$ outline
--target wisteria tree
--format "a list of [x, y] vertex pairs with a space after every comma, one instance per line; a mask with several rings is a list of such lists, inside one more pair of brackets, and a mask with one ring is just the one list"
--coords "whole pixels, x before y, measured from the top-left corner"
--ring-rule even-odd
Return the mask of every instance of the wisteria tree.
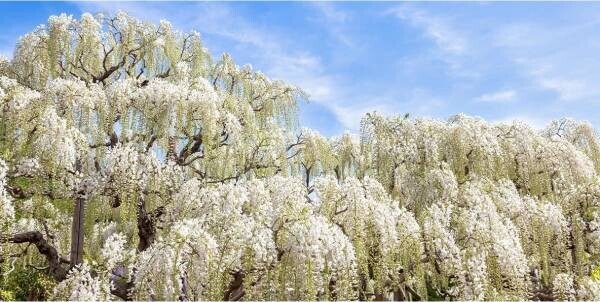
[[118, 300], [417, 300], [442, 298], [467, 300], [548, 299], [600, 299], [600, 212], [600, 141], [590, 125], [565, 119], [553, 123], [541, 132], [519, 123], [493, 125], [461, 114], [444, 121], [383, 117], [372, 113], [363, 118], [361, 136], [345, 135], [330, 139], [297, 125], [297, 103], [306, 97], [302, 90], [236, 64], [227, 54], [215, 61], [203, 47], [198, 33], [179, 33], [167, 22], [151, 25], [119, 12], [114, 16], [84, 14], [78, 20], [66, 15], [54, 16], [19, 41], [12, 60], [0, 60], [0, 299]]

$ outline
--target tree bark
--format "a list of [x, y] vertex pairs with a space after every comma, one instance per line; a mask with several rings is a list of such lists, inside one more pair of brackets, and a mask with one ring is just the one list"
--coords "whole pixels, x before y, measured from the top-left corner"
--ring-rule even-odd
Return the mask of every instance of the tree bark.
[[146, 209], [145, 199], [141, 195], [138, 200], [137, 209], [137, 221], [139, 242], [137, 248], [139, 252], [146, 250], [155, 240], [156, 232], [156, 228], [155, 224], [157, 219], [164, 214], [164, 207], [159, 207], [149, 213]]
[[71, 246], [70, 258], [71, 268], [78, 264], [82, 263], [83, 257], [84, 230], [85, 210], [85, 198], [81, 197], [77, 197], [75, 201], [75, 206], [74, 206], [72, 223]]
[[30, 231], [32, 232], [19, 233], [14, 235], [6, 240], [1, 240], [3, 241], [13, 243], [30, 243], [35, 245], [40, 254], [44, 255], [48, 263], [48, 271], [51, 276], [57, 281], [61, 281], [65, 279], [67, 274], [67, 270], [61, 265], [63, 261], [61, 259], [59, 254], [55, 247], [48, 243], [41, 233], [37, 231]]
[[227, 290], [224, 292], [223, 301], [238, 301], [242, 299], [245, 294], [244, 288], [243, 287], [243, 283], [245, 276], [244, 272], [238, 271], [232, 274], [234, 278], [230, 283]]

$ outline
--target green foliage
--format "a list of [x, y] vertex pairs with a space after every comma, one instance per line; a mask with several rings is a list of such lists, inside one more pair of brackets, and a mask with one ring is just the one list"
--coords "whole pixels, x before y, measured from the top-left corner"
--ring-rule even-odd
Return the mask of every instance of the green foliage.
[[593, 271], [592, 269], [591, 275], [592, 279], [596, 281], [599, 280], [600, 280], [600, 266], [596, 267]]
[[33, 268], [18, 266], [9, 275], [0, 277], [0, 300], [12, 301], [37, 300], [47, 300], [56, 284], [49, 276]]

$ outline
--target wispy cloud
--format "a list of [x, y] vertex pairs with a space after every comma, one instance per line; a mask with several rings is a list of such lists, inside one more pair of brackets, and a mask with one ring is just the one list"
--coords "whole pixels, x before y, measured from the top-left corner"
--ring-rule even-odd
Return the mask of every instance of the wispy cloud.
[[491, 93], [483, 94], [476, 98], [474, 99], [479, 102], [490, 103], [505, 103], [514, 101], [517, 93], [513, 90], [501, 90], [503, 91], [499, 91]]
[[581, 101], [588, 102], [600, 99], [600, 88], [597, 84], [600, 80], [600, 75], [597, 71], [600, 67], [600, 63], [593, 59], [600, 50], [600, 45], [596, 43], [590, 43], [597, 34], [598, 19], [581, 17], [579, 21], [567, 25], [550, 23], [546, 24], [520, 23], [511, 24], [498, 29], [492, 39], [493, 43], [505, 52], [519, 70], [539, 89], [553, 92], [558, 96], [558, 100], [572, 102]]
[[[447, 74], [452, 77], [466, 79], [476, 79], [481, 77], [482, 72], [471, 60], [476, 56], [480, 47], [479, 42], [477, 39], [479, 34], [466, 30], [458, 25], [460, 25], [455, 16], [451, 14], [442, 14], [438, 12], [432, 12], [413, 4], [403, 4], [389, 9], [383, 14], [395, 17], [403, 28], [409, 27], [420, 31], [422, 36], [426, 38], [432, 46], [424, 50], [423, 56], [429, 60], [433, 60], [443, 62], [447, 68]], [[410, 37], [402, 37], [406, 39], [413, 39]], [[415, 58], [407, 58], [411, 60]]]
[[463, 54], [467, 48], [467, 42], [462, 34], [457, 31], [448, 21], [438, 16], [432, 15], [423, 10], [417, 9], [406, 5], [404, 5], [388, 10], [388, 14], [392, 14], [401, 20], [407, 22], [413, 26], [423, 29], [424, 33], [436, 43], [439, 48], [445, 52], [452, 54]]
[[347, 47], [356, 47], [358, 46], [351, 35], [345, 31], [345, 27], [352, 19], [353, 16], [348, 12], [337, 7], [334, 3], [328, 2], [309, 2], [309, 5], [313, 7], [316, 10], [317, 14], [308, 18], [314, 22], [325, 25], [323, 26], [332, 37]]
[[578, 100], [586, 96], [589, 92], [587, 89], [588, 85], [586, 85], [580, 80], [564, 78], [556, 77], [551, 78], [545, 77], [541, 77], [538, 81], [539, 85], [543, 88], [555, 91], [559, 96], [561, 100], [569, 101]]
[[320, 10], [321, 13], [329, 20], [333, 22], [339, 23], [343, 23], [351, 19], [348, 13], [339, 9], [335, 7], [335, 4], [328, 2], [313, 2], [315, 3], [310, 3]]

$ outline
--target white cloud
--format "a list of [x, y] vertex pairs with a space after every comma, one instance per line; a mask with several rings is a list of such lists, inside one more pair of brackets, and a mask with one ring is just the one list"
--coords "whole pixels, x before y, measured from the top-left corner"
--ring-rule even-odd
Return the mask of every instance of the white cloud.
[[333, 3], [325, 2], [311, 2], [311, 4], [318, 8], [325, 17], [330, 21], [338, 23], [342, 23], [346, 22], [350, 18], [349, 14], [343, 11], [336, 8]]
[[539, 78], [539, 85], [544, 88], [555, 91], [559, 96], [560, 100], [569, 101], [581, 99], [587, 95], [587, 85], [579, 80], [573, 79], [569, 79], [554, 77], [556, 78]]
[[442, 18], [428, 14], [426, 11], [415, 9], [408, 6], [400, 6], [388, 11], [389, 14], [392, 14], [401, 20], [407, 22], [416, 27], [422, 28], [427, 36], [434, 41], [441, 50], [450, 54], [459, 55], [464, 53], [467, 48], [467, 42], [463, 35], [456, 30], [454, 28], [448, 21]]
[[597, 36], [596, 29], [597, 20], [590, 21], [583, 19], [568, 25], [522, 23], [513, 23], [500, 28], [493, 34], [491, 44], [499, 48], [515, 65], [515, 69], [521, 72], [537, 89], [554, 92], [558, 96], [558, 100], [571, 102], [580, 101], [597, 101], [600, 97], [600, 88], [597, 84], [600, 80], [600, 76], [597, 71], [600, 66], [595, 58], [596, 54], [600, 49], [600, 45], [589, 42], [596, 39], [590, 37]]
[[309, 5], [316, 9], [318, 16], [312, 16], [308, 18], [317, 23], [323, 24], [324, 29], [335, 39], [347, 47], [355, 48], [359, 46], [354, 42], [352, 37], [346, 32], [345, 27], [352, 17], [351, 14], [338, 8], [335, 4], [327, 2], [309, 2]]
[[533, 24], [525, 23], [519, 23], [517, 24], [507, 24], [496, 29], [492, 36], [492, 46], [499, 47], [521, 48], [522, 49], [530, 48], [545, 42], [545, 37], [537, 34], [537, 30]]
[[476, 98], [475, 100], [479, 102], [492, 103], [503, 103], [515, 101], [516, 91], [512, 90], [502, 90], [504, 91], [499, 91], [492, 93], [484, 94]]
[[[476, 60], [482, 49], [480, 44], [481, 34], [476, 32], [476, 29], [470, 28], [466, 30], [460, 27], [456, 17], [452, 15], [442, 15], [438, 13], [432, 13], [424, 9], [419, 9], [411, 5], [400, 5], [386, 11], [384, 14], [393, 16], [403, 23], [413, 27], [422, 31], [424, 36], [431, 41], [434, 46], [430, 51], [424, 52], [421, 56], [430, 61], [443, 62], [447, 68], [449, 77], [473, 80], [482, 77], [482, 62], [477, 62]], [[412, 60], [415, 58], [411, 57], [407, 60]], [[470, 47], [476, 45], [479, 47]]]

